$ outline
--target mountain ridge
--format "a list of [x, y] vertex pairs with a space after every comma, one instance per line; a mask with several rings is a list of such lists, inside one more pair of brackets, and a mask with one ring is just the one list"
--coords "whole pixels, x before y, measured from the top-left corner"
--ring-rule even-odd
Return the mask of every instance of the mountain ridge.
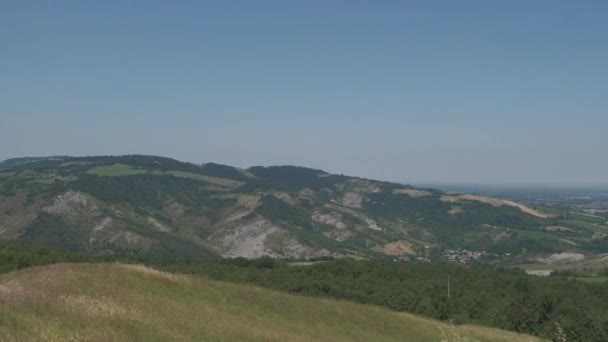
[[253, 166], [245, 169], [214, 163], [193, 164], [164, 157], [140, 155], [113, 156], [17, 158], [0, 163], [0, 238], [34, 240], [93, 254], [168, 255], [174, 257], [195, 258], [213, 255], [253, 258], [265, 255], [284, 258], [352, 257], [407, 258], [420, 260], [448, 260], [447, 250], [483, 251], [484, 258], [496, 261], [508, 256], [570, 252], [597, 253], [606, 236], [588, 227], [566, 227], [572, 231], [545, 229], [560, 224], [559, 215], [545, 213], [516, 202], [470, 195], [458, 195], [396, 183], [328, 173], [322, 170], [298, 166]]

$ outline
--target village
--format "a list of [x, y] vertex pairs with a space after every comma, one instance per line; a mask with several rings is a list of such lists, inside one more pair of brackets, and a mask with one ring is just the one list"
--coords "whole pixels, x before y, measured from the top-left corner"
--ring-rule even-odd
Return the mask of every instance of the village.
[[458, 262], [464, 264], [468, 264], [479, 259], [491, 256], [496, 256], [484, 250], [478, 251], [472, 251], [464, 249], [449, 249], [445, 250], [443, 255], [446, 257], [449, 262]]

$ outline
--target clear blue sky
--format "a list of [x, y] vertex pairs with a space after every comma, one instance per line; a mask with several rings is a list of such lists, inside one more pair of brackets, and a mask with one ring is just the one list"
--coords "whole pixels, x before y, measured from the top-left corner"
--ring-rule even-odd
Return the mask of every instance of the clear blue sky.
[[162, 155], [193, 162], [212, 161], [239, 166], [279, 164], [304, 165], [347, 174], [407, 182], [461, 182], [608, 183], [608, 1], [216, 1], [15, 1], [0, 1], [0, 158], [62, 154], [83, 155], [139, 153]]

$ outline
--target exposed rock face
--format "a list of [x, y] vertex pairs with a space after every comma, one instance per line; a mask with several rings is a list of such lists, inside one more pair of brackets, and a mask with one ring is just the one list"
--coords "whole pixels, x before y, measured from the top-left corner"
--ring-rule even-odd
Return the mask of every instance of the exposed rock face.
[[69, 214], [67, 213], [78, 211], [86, 208], [88, 203], [86, 195], [80, 192], [70, 191], [65, 193], [57, 196], [51, 206], [44, 207], [42, 210], [45, 212], [53, 214]]
[[283, 257], [306, 257], [304, 258], [313, 257], [328, 256], [331, 254], [329, 251], [322, 248], [315, 248], [305, 245], [304, 245], [297, 240], [290, 237], [286, 237], [283, 241], [283, 245], [279, 254]]
[[282, 200], [292, 206], [297, 206], [298, 204], [298, 203], [290, 194], [283, 192], [277, 192], [279, 193], [275, 193], [274, 196]]
[[353, 235], [352, 231], [346, 230], [333, 230], [335, 231], [325, 232], [324, 231], [323, 235], [329, 238], [340, 242], [344, 241]]
[[100, 232], [104, 230], [107, 227], [112, 224], [113, 221], [111, 217], [105, 217], [91, 230], [94, 232]]
[[393, 256], [410, 255], [417, 255], [413, 249], [413, 244], [406, 240], [401, 240], [393, 242], [383, 245], [385, 246], [378, 246], [372, 249], [384, 254]]
[[352, 191], [363, 193], [376, 193], [381, 191], [380, 187], [378, 186], [377, 182], [375, 182], [363, 179], [353, 179], [349, 181], [350, 188], [351, 186]]
[[168, 201], [165, 205], [164, 211], [171, 215], [177, 216], [181, 216], [185, 213], [186, 209], [183, 205], [178, 202], [174, 200], [172, 201]]
[[353, 234], [347, 229], [347, 225], [343, 221], [343, 215], [337, 212], [331, 212], [323, 214], [317, 211], [311, 217], [313, 221], [319, 223], [327, 225], [335, 228], [335, 230], [322, 233], [327, 237], [334, 240], [339, 241], [344, 241]]
[[363, 195], [360, 194], [355, 192], [349, 192], [345, 193], [342, 199], [342, 204], [347, 207], [356, 208], [362, 208], [363, 198], [364, 200]]
[[307, 197], [313, 197], [315, 196], [315, 192], [312, 190], [307, 188], [303, 188], [299, 193], [301, 195]]
[[151, 217], [148, 217], [147, 221], [160, 232], [167, 232], [167, 233], [172, 231], [172, 229], [162, 224], [157, 220]]
[[404, 194], [414, 198], [430, 196], [432, 195], [432, 193], [428, 191], [424, 190], [407, 188], [402, 188], [404, 189], [396, 189], [392, 192], [395, 194]]
[[342, 215], [338, 213], [332, 212], [326, 214], [322, 214], [316, 211], [311, 217], [314, 222], [325, 224], [333, 227], [339, 229], [344, 229], [348, 226], [342, 221]]
[[251, 220], [243, 222], [235, 222], [237, 225], [231, 228], [225, 228], [210, 237], [209, 241], [222, 256], [227, 257], [234, 257], [257, 258], [264, 256], [280, 257], [308, 257], [329, 255], [329, 251], [319, 248], [312, 248], [299, 242], [299, 241], [292, 237], [284, 230], [263, 217], [257, 216]]
[[259, 217], [254, 220], [238, 226], [234, 228], [232, 232], [219, 237], [212, 236], [212, 239], [219, 240], [222, 255], [229, 257], [235, 257], [256, 258], [265, 255], [275, 254], [265, 247], [265, 241], [267, 237], [273, 233], [279, 232], [280, 228], [263, 218]]
[[117, 244], [131, 248], [136, 248], [140, 245], [144, 238], [139, 234], [128, 231], [121, 231], [112, 236], [108, 241]]
[[450, 207], [452, 208], [448, 211], [449, 214], [454, 215], [458, 215], [464, 213], [464, 211], [461, 207], [455, 206], [454, 207]]
[[366, 222], [368, 228], [377, 231], [381, 231], [383, 230], [382, 227], [378, 226], [377, 222], [369, 218], [365, 218], [365, 222]]
[[545, 258], [538, 258], [537, 260], [544, 263], [549, 264], [558, 264], [574, 262], [580, 261], [584, 259], [586, 257], [582, 254], [578, 253], [556, 253], [558, 254], [553, 254]]

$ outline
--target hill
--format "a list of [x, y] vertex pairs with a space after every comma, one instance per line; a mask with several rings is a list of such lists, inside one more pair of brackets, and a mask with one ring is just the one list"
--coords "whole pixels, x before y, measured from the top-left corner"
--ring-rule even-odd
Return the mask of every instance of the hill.
[[265, 255], [283, 258], [309, 258], [350, 256], [368, 258], [397, 258], [423, 261], [446, 260], [466, 263], [540, 257], [558, 253], [600, 254], [608, 252], [608, 226], [604, 220], [589, 216], [568, 217], [559, 210], [548, 211], [505, 200], [415, 188], [407, 185], [332, 174], [319, 170], [293, 166], [255, 167], [243, 169], [212, 163], [198, 165], [156, 156], [131, 155], [127, 156], [21, 158], [0, 162], [0, 238], [36, 241], [94, 255], [122, 255], [186, 259], [218, 256], [255, 258]]
[[36, 268], [0, 275], [0, 335], [4, 340], [53, 341], [77, 340], [98, 341], [120, 340], [139, 341], [168, 341], [232, 340], [263, 341], [405, 341], [457, 341], [466, 337], [470, 341], [536, 341], [534, 338], [495, 329], [472, 326], [452, 327], [443, 323], [407, 314], [392, 312], [373, 306], [290, 295], [254, 287], [207, 280], [203, 278], [162, 272], [139, 265], [111, 264], [58, 264]]

